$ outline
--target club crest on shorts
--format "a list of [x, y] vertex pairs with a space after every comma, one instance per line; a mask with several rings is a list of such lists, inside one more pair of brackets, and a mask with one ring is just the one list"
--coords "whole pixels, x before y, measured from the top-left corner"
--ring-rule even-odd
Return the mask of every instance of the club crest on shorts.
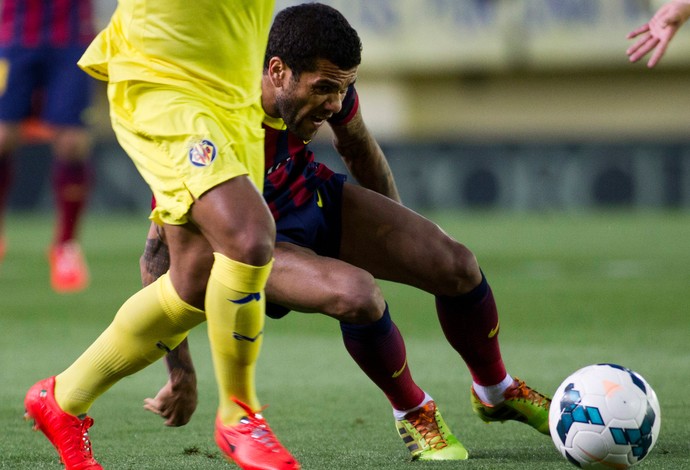
[[199, 141], [193, 142], [189, 150], [189, 160], [194, 166], [201, 167], [207, 167], [216, 159], [217, 151], [215, 144], [209, 140], [204, 139]]

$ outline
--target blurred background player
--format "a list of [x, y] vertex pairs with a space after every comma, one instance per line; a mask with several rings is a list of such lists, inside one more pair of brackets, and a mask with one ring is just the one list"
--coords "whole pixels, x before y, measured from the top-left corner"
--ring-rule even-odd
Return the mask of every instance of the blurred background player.
[[[385, 155], [365, 125], [354, 85], [361, 59], [361, 42], [356, 32], [339, 12], [328, 6], [312, 3], [287, 8], [277, 14], [270, 33], [262, 80], [266, 165], [264, 194], [277, 224], [275, 263], [266, 288], [268, 317], [281, 318], [291, 310], [324, 314], [338, 320], [346, 349], [365, 374], [381, 389], [392, 405], [396, 428], [414, 460], [464, 460], [469, 454], [445, 423], [433, 398], [414, 382], [407, 359], [405, 344], [375, 278], [390, 280], [419, 288], [436, 296], [436, 313], [449, 343], [458, 351], [474, 379], [470, 395], [473, 410], [485, 421], [521, 421], [548, 435], [549, 399], [507, 373], [498, 344], [498, 315], [493, 295], [472, 253], [433, 223], [400, 204], [399, 194]], [[196, 407], [195, 372], [185, 343], [168, 355], [169, 381], [153, 399], [147, 399], [145, 408], [164, 417], [168, 425], [184, 425]], [[317, 160], [307, 144], [327, 122], [335, 134], [334, 145], [352, 175], [363, 187], [345, 182], [345, 175], [336, 174]], [[143, 283], [149, 283], [167, 271], [167, 251], [160, 237], [167, 234], [153, 226], [141, 262]], [[212, 263], [211, 252], [197, 254]]]
[[3, 218], [13, 178], [14, 161], [13, 156], [23, 141], [23, 126], [28, 118], [36, 118], [46, 125], [53, 158], [52, 175], [57, 218], [54, 236], [49, 252], [51, 286], [58, 292], [76, 292], [88, 287], [89, 273], [77, 239], [78, 227], [89, 195], [91, 139], [83, 120], [84, 112], [89, 105], [91, 96], [91, 80], [77, 66], [77, 62], [94, 36], [92, 0], [47, 1], [43, 0], [3, 0], [0, 4], [0, 263], [8, 246], [4, 235]]
[[648, 22], [628, 34], [627, 39], [639, 38], [626, 52], [631, 62], [636, 62], [652, 51], [652, 53], [647, 65], [652, 69], [662, 58], [670, 42], [680, 28], [690, 16], [690, 0], [673, 0], [662, 5]]

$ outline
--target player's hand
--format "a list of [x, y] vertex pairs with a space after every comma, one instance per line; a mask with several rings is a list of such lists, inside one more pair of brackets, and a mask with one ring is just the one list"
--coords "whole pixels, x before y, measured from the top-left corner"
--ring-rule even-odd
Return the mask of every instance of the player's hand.
[[192, 373], [177, 369], [172, 371], [168, 381], [160, 390], [154, 398], [146, 398], [144, 401], [144, 409], [152, 412], [164, 418], [166, 426], [178, 427], [187, 424], [196, 409], [198, 402], [198, 397], [196, 383], [196, 375]]
[[648, 67], [654, 67], [662, 58], [667, 48], [669, 43], [679, 29], [690, 15], [690, 0], [673, 0], [665, 4], [656, 12], [649, 22], [630, 32], [627, 36], [628, 39], [639, 38], [626, 52], [631, 62], [636, 62], [652, 51], [652, 55], [647, 64]]

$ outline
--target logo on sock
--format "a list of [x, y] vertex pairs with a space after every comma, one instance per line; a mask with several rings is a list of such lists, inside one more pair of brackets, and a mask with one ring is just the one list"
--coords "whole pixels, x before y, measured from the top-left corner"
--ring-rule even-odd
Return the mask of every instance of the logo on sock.
[[402, 368], [396, 371], [392, 374], [392, 378], [396, 378], [400, 376], [403, 372], [407, 366], [407, 360], [406, 357], [403, 365]]
[[239, 341], [247, 341], [253, 343], [262, 335], [263, 331], [262, 329], [255, 337], [252, 337], [246, 336], [236, 332], [233, 332], [233, 338]]
[[236, 300], [230, 299], [226, 299], [233, 303], [239, 305], [243, 305], [248, 303], [252, 301], [253, 300], [259, 301], [261, 298], [261, 294], [258, 292], [254, 293], [251, 293], [246, 296]]
[[497, 335], [499, 331], [500, 326], [500, 322], [497, 322], [496, 326], [492, 329], [489, 331], [488, 338], [490, 339]]

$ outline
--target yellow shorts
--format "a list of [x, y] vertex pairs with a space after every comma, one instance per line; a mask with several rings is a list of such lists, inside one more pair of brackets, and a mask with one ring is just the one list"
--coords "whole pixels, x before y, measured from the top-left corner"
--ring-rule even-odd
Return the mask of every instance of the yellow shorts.
[[264, 131], [261, 126], [264, 114], [259, 101], [254, 106], [237, 109], [228, 109], [217, 106], [197, 94], [175, 87], [144, 82], [117, 82], [108, 85], [112, 125], [119, 142], [151, 189], [156, 199], [156, 207], [149, 217], [158, 224], [180, 225], [189, 222], [188, 213], [194, 201], [210, 189], [228, 180], [246, 174], [262, 192], [264, 173]]

